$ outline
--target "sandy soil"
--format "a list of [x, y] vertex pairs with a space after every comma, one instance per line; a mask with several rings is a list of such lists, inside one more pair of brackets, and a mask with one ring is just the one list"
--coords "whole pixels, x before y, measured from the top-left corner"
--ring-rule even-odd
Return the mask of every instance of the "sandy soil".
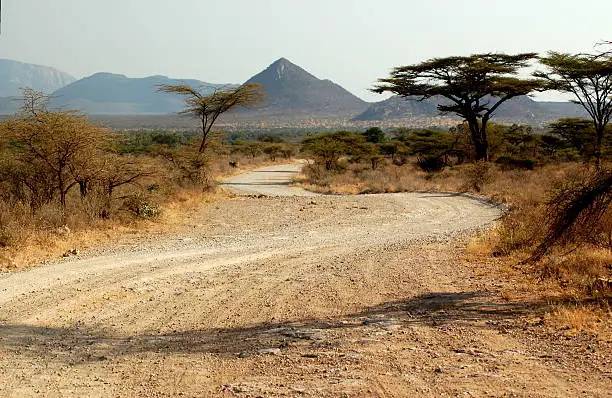
[[314, 197], [286, 185], [299, 166], [265, 168], [230, 180], [227, 189], [256, 196], [238, 196], [204, 208], [187, 221], [180, 233], [169, 236], [132, 236], [110, 247], [19, 272], [0, 275], [0, 396], [12, 397], [237, 396], [514, 396], [545, 397], [608, 396], [612, 389], [609, 343], [587, 335], [559, 340], [541, 333], [540, 303], [511, 302], [499, 296], [503, 282], [462, 261], [466, 236], [490, 225], [501, 213], [495, 206], [457, 195], [429, 193]]

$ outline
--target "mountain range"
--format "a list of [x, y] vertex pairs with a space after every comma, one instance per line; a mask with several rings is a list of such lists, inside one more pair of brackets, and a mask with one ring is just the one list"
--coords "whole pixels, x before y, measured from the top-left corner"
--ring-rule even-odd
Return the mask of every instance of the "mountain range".
[[74, 82], [54, 92], [51, 105], [69, 109], [78, 109], [90, 114], [101, 115], [137, 115], [166, 114], [179, 112], [184, 105], [183, 100], [178, 95], [170, 95], [157, 92], [158, 86], [169, 84], [185, 84], [195, 87], [202, 87], [209, 91], [224, 85], [206, 83], [198, 80], [188, 79], [174, 79], [161, 75], [142, 78], [129, 78], [123, 75], [107, 73], [96, 73], [96, 74]]
[[5, 59], [0, 59], [0, 97], [9, 97], [21, 95], [21, 88], [29, 87], [35, 90], [50, 93], [67, 85], [75, 81], [75, 77], [51, 67], [31, 64]]
[[[227, 85], [208, 83], [191, 79], [175, 79], [160, 75], [141, 78], [130, 78], [120, 74], [98, 73], [79, 80], [54, 68], [0, 59], [0, 114], [13, 113], [20, 105], [9, 97], [20, 96], [20, 87], [30, 87], [35, 90], [50, 93], [53, 98], [50, 105], [64, 109], [75, 109], [94, 115], [160, 115], [176, 113], [182, 109], [184, 103], [180, 97], [157, 92], [160, 84], [185, 84], [210, 90]], [[230, 118], [253, 120], [281, 119], [286, 120], [331, 119], [353, 120], [358, 122], [400, 120], [419, 118], [428, 118], [440, 116], [436, 106], [444, 99], [435, 98], [419, 101], [395, 96], [380, 102], [367, 103], [332, 81], [318, 78], [284, 58], [280, 58], [245, 83], [260, 83], [265, 89], [265, 106], [253, 109], [241, 109], [230, 114]], [[538, 124], [564, 117], [582, 117], [586, 115], [577, 104], [559, 102], [538, 102], [526, 96], [511, 99], [498, 110], [496, 117], [503, 122], [530, 123]]]
[[[587, 117], [586, 113], [582, 107], [569, 102], [556, 102], [536, 101], [527, 96], [519, 96], [509, 100], [499, 107], [494, 116], [500, 121], [530, 124], [537, 124], [565, 117]], [[418, 117], [433, 117], [441, 115], [437, 108], [437, 104], [448, 104], [449, 100], [439, 97], [434, 97], [423, 100], [410, 97], [393, 96], [385, 100], [372, 104], [362, 113], [353, 118], [354, 121], [378, 121], [408, 119]]]

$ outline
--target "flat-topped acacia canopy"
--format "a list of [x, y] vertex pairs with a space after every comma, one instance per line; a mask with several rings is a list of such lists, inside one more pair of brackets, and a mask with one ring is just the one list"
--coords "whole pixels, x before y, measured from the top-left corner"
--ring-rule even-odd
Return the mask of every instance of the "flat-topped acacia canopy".
[[522, 69], [529, 66], [531, 61], [537, 58], [537, 53], [525, 53], [513, 55], [498, 53], [488, 53], [466, 56], [455, 56], [443, 58], [436, 58], [414, 65], [395, 67], [388, 78], [379, 79], [379, 83], [371, 90], [376, 93], [391, 92], [404, 97], [411, 97], [421, 101], [438, 95], [449, 101], [438, 105], [438, 110], [443, 113], [453, 113], [464, 119], [468, 124], [477, 160], [488, 160], [487, 124], [498, 108], [509, 99], [542, 89], [544, 85], [540, 79], [524, 79], [516, 76]]

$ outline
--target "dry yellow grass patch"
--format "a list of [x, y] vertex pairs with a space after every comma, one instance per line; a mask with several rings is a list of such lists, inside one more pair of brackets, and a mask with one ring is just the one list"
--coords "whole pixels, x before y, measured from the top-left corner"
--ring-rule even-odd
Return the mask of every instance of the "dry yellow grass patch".
[[609, 322], [611, 317], [610, 308], [588, 306], [577, 304], [575, 305], [561, 304], [554, 307], [554, 309], [545, 315], [545, 321], [549, 324], [558, 328], [566, 330], [568, 335], [572, 335], [582, 333], [602, 334], [601, 338], [608, 339], [607, 333], [605, 330], [605, 324]]
[[51, 230], [21, 230], [19, 241], [7, 247], [0, 249], [0, 272], [26, 268], [52, 258], [59, 258], [70, 250], [75, 249], [81, 251], [113, 241], [118, 237], [142, 229], [144, 224], [123, 225], [117, 222], [109, 221], [98, 221], [88, 229], [73, 231], [66, 227], [62, 227]]
[[[176, 186], [170, 186], [163, 192], [152, 194], [151, 199], [155, 206], [159, 205], [161, 211], [159, 215], [151, 219], [143, 218], [124, 212], [109, 220], [92, 217], [84, 205], [63, 211], [57, 206], [51, 205], [42, 207], [35, 215], [27, 206], [19, 206], [8, 209], [4, 203], [0, 203], [0, 232], [7, 236], [0, 236], [0, 272], [26, 268], [46, 260], [59, 258], [70, 250], [75, 249], [81, 251], [107, 244], [129, 234], [146, 233], [165, 234], [175, 232], [192, 215], [211, 203], [226, 198], [227, 194], [213, 190], [203, 190], [199, 188], [183, 188]], [[221, 178], [274, 163], [262, 158], [250, 159], [241, 159], [240, 168], [233, 168], [220, 157], [211, 166]]]

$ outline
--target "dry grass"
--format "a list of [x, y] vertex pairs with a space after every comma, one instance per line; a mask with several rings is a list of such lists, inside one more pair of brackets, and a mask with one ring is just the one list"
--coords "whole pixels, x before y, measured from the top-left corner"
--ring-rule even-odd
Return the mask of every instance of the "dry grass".
[[[455, 182], [459, 184], [460, 180], [454, 178], [455, 171], [450, 169], [441, 173], [435, 174], [426, 173], [408, 165], [404, 166], [397, 166], [385, 163], [373, 171], [370, 166], [359, 164], [350, 164], [341, 172], [327, 170], [317, 165], [308, 165], [304, 171], [305, 175], [300, 182], [307, 188], [317, 192], [329, 194], [356, 194], [435, 190], [441, 190]], [[455, 185], [453, 190], [458, 190], [459, 185]]]
[[0, 249], [0, 272], [21, 269], [51, 258], [58, 258], [71, 249], [76, 248], [83, 250], [113, 241], [119, 236], [141, 230], [144, 225], [135, 224], [126, 225], [113, 221], [101, 220], [85, 229], [73, 231], [66, 227], [49, 230], [37, 230], [26, 226], [20, 229], [18, 240], [9, 246]]
[[[610, 309], [599, 306], [595, 306], [579, 304], [558, 304], [544, 316], [546, 323], [559, 329], [565, 330], [567, 335], [574, 335], [582, 333], [600, 334], [606, 329], [604, 326], [610, 316]], [[601, 336], [601, 338], [608, 340], [609, 336]]]
[[510, 272], [521, 273], [529, 269], [536, 278], [555, 281], [565, 293], [572, 291], [575, 296], [596, 298], [607, 303], [611, 293], [603, 281], [612, 280], [612, 258], [610, 251], [612, 224], [609, 216], [600, 222], [600, 239], [589, 246], [575, 247], [561, 247], [532, 267], [520, 266], [521, 261], [529, 257], [537, 243], [547, 231], [546, 204], [553, 190], [563, 182], [578, 179], [589, 171], [585, 165], [576, 163], [550, 164], [535, 170], [503, 170], [495, 166], [465, 165], [448, 168], [438, 173], [427, 173], [410, 164], [399, 166], [385, 164], [374, 170], [363, 164], [345, 164], [340, 171], [327, 171], [315, 165], [308, 168], [298, 182], [311, 189], [326, 193], [372, 193], [431, 190], [469, 192], [485, 196], [493, 200], [507, 205], [508, 211], [496, 226], [487, 233], [475, 238], [468, 244], [466, 255], [474, 259], [494, 259], [497, 267], [501, 266]]
[[592, 297], [605, 298], [612, 296], [612, 251], [608, 249], [594, 246], [585, 246], [572, 251], [569, 253], [560, 253], [560, 250], [556, 250], [554, 254], [547, 256], [541, 263], [539, 267], [540, 272], [543, 277], [556, 279], [564, 286], [575, 289], [586, 288]]
[[[144, 217], [136, 215], [130, 209], [122, 208], [121, 201], [117, 202], [114, 214], [110, 219], [100, 218], [97, 213], [99, 199], [92, 195], [87, 201], [79, 201], [77, 191], [72, 192], [73, 198], [69, 207], [64, 210], [58, 205], [48, 204], [34, 214], [27, 205], [15, 203], [9, 204], [0, 201], [0, 272], [22, 269], [52, 258], [58, 258], [71, 249], [84, 250], [118, 240], [121, 236], [138, 233], [171, 233], [180, 227], [191, 214], [209, 204], [228, 196], [213, 189], [204, 189], [200, 187], [175, 185], [171, 173], [164, 171], [164, 165], [157, 163], [158, 174], [143, 180], [136, 186], [125, 186], [117, 196], [124, 197], [134, 197], [160, 211], [154, 217]], [[228, 156], [219, 156], [210, 163], [208, 172], [221, 179], [228, 176], [273, 163], [264, 157], [250, 158], [238, 158], [239, 167], [230, 167]], [[154, 184], [160, 186], [151, 192], [145, 188]], [[230, 158], [235, 161], [236, 156]]]
[[[272, 161], [267, 157], [263, 156], [253, 157], [242, 154], [235, 154], [233, 155], [224, 155], [215, 157], [214, 161], [210, 163], [209, 171], [216, 179], [221, 180], [234, 175], [252, 170], [256, 168], [263, 167], [280, 163], [292, 162], [292, 159], [279, 159], [276, 161]], [[229, 162], [236, 162], [238, 167], [232, 167]]]

